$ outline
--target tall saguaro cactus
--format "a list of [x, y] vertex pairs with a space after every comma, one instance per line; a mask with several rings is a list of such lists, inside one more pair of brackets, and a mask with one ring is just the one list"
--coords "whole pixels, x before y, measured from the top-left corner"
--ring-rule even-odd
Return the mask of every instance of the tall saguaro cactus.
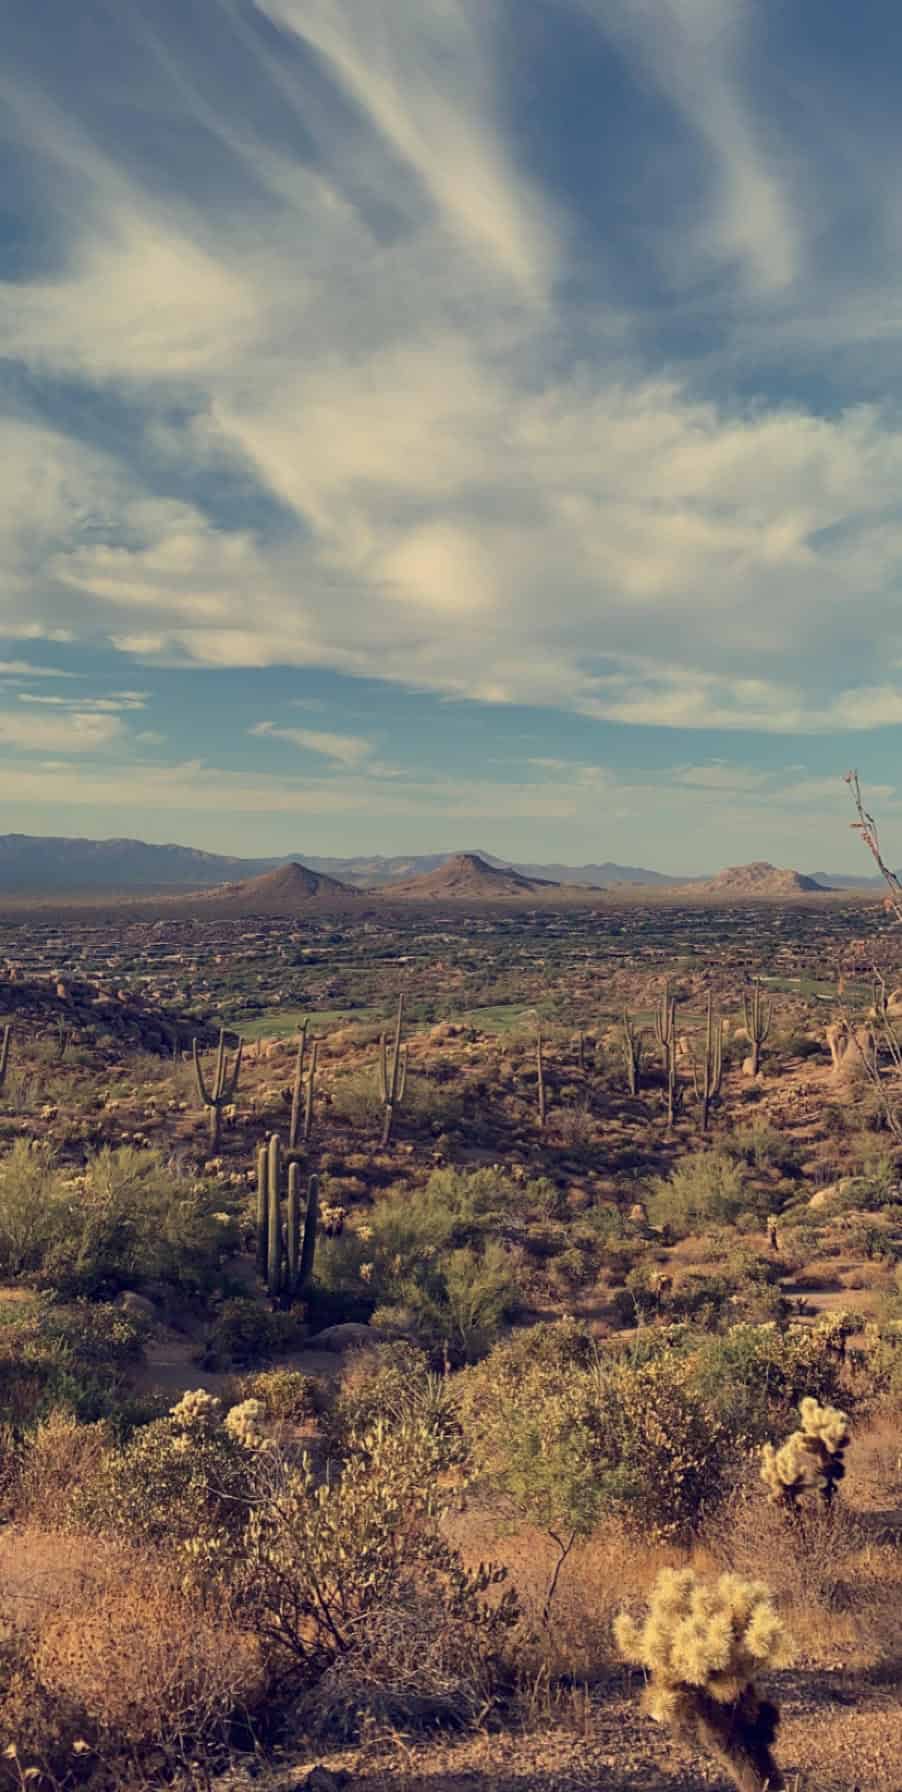
[[383, 1150], [390, 1142], [396, 1109], [403, 1100], [406, 1085], [407, 1067], [407, 1049], [402, 1043], [404, 993], [399, 995], [393, 1044], [390, 1057], [385, 1035], [381, 1035], [379, 1061], [381, 1095], [384, 1108], [384, 1116], [381, 1142]]
[[[300, 1152], [283, 1152], [278, 1134], [272, 1134], [267, 1144], [261, 1145], [257, 1154], [258, 1193], [256, 1254], [258, 1270], [273, 1300], [289, 1301], [308, 1290], [313, 1271], [319, 1211], [317, 1176], [309, 1177], [305, 1215], [301, 1226]], [[287, 1189], [283, 1215], [282, 1187], [283, 1169], [287, 1165]]]
[[193, 1059], [199, 1100], [208, 1111], [208, 1121], [211, 1149], [217, 1152], [220, 1142], [222, 1109], [233, 1102], [237, 1088], [244, 1041], [239, 1037], [234, 1063], [229, 1072], [226, 1061], [226, 1039], [224, 1030], [220, 1030], [215, 1070], [212, 1087], [208, 1088], [205, 1081], [196, 1036], [192, 1043]]
[[676, 1069], [676, 999], [671, 995], [668, 983], [664, 988], [658, 1010], [654, 1019], [655, 1037], [662, 1050], [663, 1066], [667, 1081], [667, 1118], [668, 1130], [672, 1129], [676, 1112], [680, 1105], [681, 1089], [678, 1083]]
[[299, 1146], [299, 1137], [305, 1145], [309, 1141], [312, 1127], [314, 1091], [319, 1049], [317, 1040], [313, 1041], [307, 1075], [304, 1079], [304, 1068], [309, 1022], [305, 1020], [300, 1036], [296, 1057], [288, 1140], [288, 1151], [295, 1151]]
[[624, 1010], [621, 1026], [621, 1043], [629, 1092], [632, 1097], [638, 1096], [640, 1092], [642, 1059], [644, 1048], [643, 1034], [636, 1029], [628, 1011]]
[[537, 1029], [536, 1052], [537, 1082], [537, 1102], [538, 1122], [540, 1129], [544, 1128], [546, 1119], [546, 1093], [544, 1071], [543, 1044], [541, 1025]]
[[303, 1074], [309, 1021], [305, 1019], [300, 1033], [296, 1058], [289, 1129], [288, 1146], [292, 1150], [297, 1147], [301, 1113], [303, 1084]]
[[752, 1074], [757, 1075], [760, 1068], [761, 1048], [766, 1041], [769, 1034], [771, 1021], [771, 1006], [762, 995], [760, 978], [756, 977], [753, 983], [751, 993], [743, 992], [743, 1008], [745, 1027], [751, 1047]]
[[[723, 1020], [720, 1015], [714, 1016], [710, 991], [707, 999], [705, 1044], [704, 1055], [701, 1066], [701, 1075], [699, 1092], [701, 1101], [701, 1128], [703, 1133], [707, 1132], [711, 1105], [720, 1093], [722, 1084], [723, 1062]], [[697, 1087], [699, 1080], [696, 1072]]]
[[662, 1051], [662, 1066], [666, 1075], [668, 1069], [670, 1054], [670, 1047], [674, 1040], [676, 1003], [670, 992], [670, 984], [665, 984], [654, 1019], [655, 1038]]
[[319, 1045], [318, 1041], [313, 1041], [310, 1066], [307, 1078], [303, 1131], [303, 1141], [306, 1145], [311, 1137], [313, 1118], [313, 1107], [316, 1075], [318, 1060]]
[[256, 1257], [257, 1271], [261, 1279], [266, 1279], [267, 1269], [268, 1229], [268, 1192], [269, 1188], [268, 1165], [268, 1150], [266, 1144], [262, 1144], [258, 1147], [256, 1161]]
[[268, 1292], [275, 1299], [280, 1295], [282, 1288], [282, 1231], [280, 1189], [281, 1171], [281, 1146], [278, 1134], [273, 1133], [269, 1141], [267, 1168], [267, 1266], [266, 1275]]
[[11, 1024], [5, 1024], [0, 1041], [0, 1091], [3, 1087], [5, 1082], [9, 1062], [10, 1044], [12, 1033]]

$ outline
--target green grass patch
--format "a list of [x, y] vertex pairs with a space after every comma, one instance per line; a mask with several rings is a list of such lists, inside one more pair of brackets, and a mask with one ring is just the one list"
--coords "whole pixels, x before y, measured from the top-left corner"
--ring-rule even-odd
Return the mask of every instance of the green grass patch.
[[236, 1019], [232, 1024], [248, 1043], [261, 1038], [281, 1038], [298, 1032], [306, 1018], [309, 1022], [310, 1031], [315, 1034], [353, 1024], [367, 1022], [377, 1017], [376, 1010], [369, 1008], [346, 1010], [287, 1009], [279, 1008], [246, 1020]]
[[447, 1017], [457, 1022], [472, 1027], [486, 1034], [504, 1034], [519, 1028], [527, 1018], [534, 1019], [536, 1015], [547, 1020], [549, 1016], [547, 1008], [541, 1004], [512, 1003], [492, 1005], [472, 1009]]

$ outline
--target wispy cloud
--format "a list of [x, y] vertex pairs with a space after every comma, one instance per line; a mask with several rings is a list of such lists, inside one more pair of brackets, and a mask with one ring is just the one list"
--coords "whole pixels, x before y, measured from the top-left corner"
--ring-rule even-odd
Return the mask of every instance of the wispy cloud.
[[71, 678], [75, 675], [68, 670], [45, 666], [22, 660], [1, 660], [0, 665], [0, 678], [7, 680], [16, 680], [38, 678], [62, 679]]
[[345, 767], [352, 768], [360, 766], [371, 756], [372, 748], [369, 741], [360, 737], [329, 732], [289, 727], [280, 727], [268, 721], [260, 721], [249, 730], [251, 735], [284, 741], [294, 746]]
[[[107, 687], [149, 681], [143, 669], [77, 685], [93, 695], [68, 709], [31, 686], [69, 676], [56, 644], [160, 668], [248, 669], [263, 717], [285, 713], [265, 678], [283, 665], [639, 728], [769, 736], [862, 733], [902, 722], [902, 419], [892, 397], [901, 368], [900, 204], [890, 175], [902, 143], [901, 109], [878, 42], [857, 34], [875, 98], [869, 106], [828, 41], [811, 42], [792, 13], [726, 0], [577, 0], [565, 7], [465, 0], [211, 0], [206, 13], [149, 0], [82, 17], [80, 32], [37, 28], [28, 0], [12, 0], [11, 48], [0, 81], [14, 172], [0, 262], [0, 352], [11, 372], [0, 428], [0, 637], [32, 644], [0, 663], [19, 710], [57, 710], [60, 729], [125, 723], [145, 698]], [[400, 768], [379, 765], [366, 733], [345, 733], [325, 707], [311, 729], [260, 723], [260, 737], [370, 785]], [[547, 786], [556, 750], [551, 720], [535, 783]], [[190, 758], [190, 704], [170, 748]]]
[[[0, 713], [0, 742], [30, 752], [92, 752], [121, 740], [124, 726], [118, 717], [93, 712], [41, 713], [33, 715], [20, 710]], [[17, 796], [22, 788], [17, 773]]]

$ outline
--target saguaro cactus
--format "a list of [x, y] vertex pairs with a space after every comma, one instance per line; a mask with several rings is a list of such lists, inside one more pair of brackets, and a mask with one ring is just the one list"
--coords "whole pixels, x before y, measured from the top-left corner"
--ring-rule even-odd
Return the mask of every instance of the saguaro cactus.
[[644, 1049], [644, 1037], [636, 1028], [628, 1011], [624, 1010], [621, 1026], [621, 1042], [630, 1096], [637, 1097], [640, 1092], [641, 1068]]
[[4, 1027], [0, 1044], [0, 1089], [4, 1087], [9, 1061], [10, 1044], [12, 1033], [12, 1026], [8, 1024]]
[[[279, 1136], [274, 1134], [257, 1151], [257, 1221], [256, 1254], [258, 1270], [272, 1298], [286, 1302], [307, 1291], [312, 1276], [319, 1216], [318, 1177], [309, 1177], [305, 1215], [301, 1224], [300, 1176], [300, 1153], [283, 1152]], [[287, 1170], [287, 1191], [283, 1216], [282, 1183], [285, 1166]]]
[[704, 1057], [701, 1066], [701, 1076], [695, 1072], [701, 1103], [701, 1130], [707, 1133], [711, 1103], [720, 1094], [723, 1069], [723, 1019], [719, 1014], [715, 1019], [710, 992], [707, 1001]]
[[385, 1035], [381, 1035], [379, 1061], [381, 1094], [384, 1107], [384, 1117], [381, 1143], [383, 1150], [390, 1143], [395, 1113], [403, 1100], [406, 1085], [407, 1067], [407, 1049], [402, 1044], [403, 1010], [404, 997], [399, 994], [394, 1039], [390, 1058]]
[[751, 993], [743, 992], [743, 1010], [745, 1027], [751, 1047], [751, 1073], [756, 1076], [759, 1072], [761, 1048], [769, 1035], [771, 1019], [771, 1006], [762, 995], [760, 978], [754, 978]]
[[267, 1271], [268, 1199], [268, 1150], [264, 1143], [258, 1147], [256, 1161], [256, 1253], [257, 1271], [261, 1278], [265, 1280]]
[[278, 1134], [273, 1133], [269, 1141], [267, 1171], [267, 1268], [266, 1275], [268, 1292], [275, 1299], [280, 1295], [282, 1288], [282, 1233], [280, 1193], [281, 1147]]
[[239, 1037], [235, 1059], [231, 1071], [227, 1070], [225, 1030], [221, 1030], [219, 1040], [214, 1077], [212, 1088], [208, 1089], [204, 1078], [196, 1036], [192, 1043], [193, 1059], [198, 1093], [201, 1103], [208, 1111], [208, 1121], [211, 1150], [217, 1152], [220, 1141], [222, 1110], [233, 1102], [237, 1089], [244, 1041]]
[[299, 1191], [300, 1169], [297, 1162], [291, 1162], [288, 1169], [288, 1189], [286, 1209], [285, 1244], [285, 1261], [287, 1290], [292, 1293], [298, 1282], [300, 1247], [300, 1195]]
[[667, 1075], [670, 1059], [670, 1048], [675, 1039], [675, 1024], [676, 1002], [670, 991], [670, 984], [665, 984], [654, 1019], [655, 1038], [661, 1049], [662, 1057], [662, 1067]]
[[319, 1214], [319, 1178], [313, 1174], [308, 1181], [307, 1203], [301, 1248], [298, 1281], [298, 1287], [303, 1294], [308, 1289], [313, 1273]]
[[[310, 1065], [306, 1085], [306, 1093], [303, 1132], [303, 1143], [308, 1143], [311, 1137], [313, 1118], [313, 1105], [319, 1045], [317, 1041], [313, 1041]], [[405, 1075], [406, 1073], [406, 1058], [405, 1060]], [[403, 1078], [402, 1080], [402, 1095], [403, 1093]]]
[[675, 1116], [681, 1103], [681, 1088], [678, 1083], [676, 1068], [676, 1000], [670, 993], [670, 985], [666, 983], [654, 1021], [655, 1036], [662, 1050], [663, 1065], [667, 1081], [667, 1119], [668, 1129], [672, 1129]]
[[300, 1033], [295, 1064], [295, 1070], [289, 1128], [288, 1147], [293, 1150], [297, 1147], [301, 1112], [303, 1084], [303, 1075], [307, 1036], [309, 1022], [306, 1018]]
[[544, 1074], [543, 1043], [540, 1025], [537, 1030], [536, 1053], [537, 1075], [537, 1102], [538, 1122], [540, 1129], [544, 1128], [546, 1119], [546, 1094]]

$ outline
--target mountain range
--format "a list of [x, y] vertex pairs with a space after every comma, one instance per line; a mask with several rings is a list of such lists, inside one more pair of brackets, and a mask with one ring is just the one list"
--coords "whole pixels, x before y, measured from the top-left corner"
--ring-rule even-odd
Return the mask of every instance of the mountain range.
[[[689, 879], [642, 867], [626, 866], [609, 861], [571, 866], [558, 863], [517, 862], [510, 866], [487, 851], [385, 856], [324, 857], [300, 852], [272, 858], [249, 858], [211, 853], [175, 844], [158, 845], [130, 839], [97, 840], [0, 834], [0, 894], [20, 896], [103, 893], [108, 895], [199, 891], [225, 885], [239, 886], [293, 864], [323, 880], [322, 894], [328, 893], [329, 881], [355, 889], [378, 889], [390, 884], [400, 894], [404, 885], [438, 872], [451, 861], [479, 861], [481, 865], [524, 880], [529, 885], [684, 887], [708, 882], [703, 876]], [[881, 888], [881, 879], [817, 872], [810, 882], [822, 888], [867, 890]]]

